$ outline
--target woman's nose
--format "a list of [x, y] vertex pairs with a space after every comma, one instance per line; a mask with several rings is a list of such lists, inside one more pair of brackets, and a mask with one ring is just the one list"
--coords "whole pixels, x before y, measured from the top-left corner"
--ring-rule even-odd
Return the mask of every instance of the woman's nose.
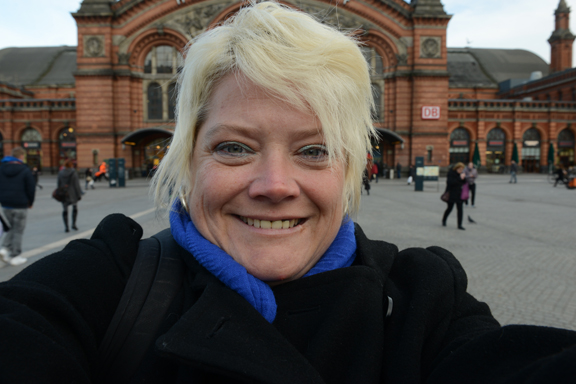
[[256, 168], [257, 175], [251, 183], [248, 192], [251, 198], [262, 199], [266, 199], [274, 203], [278, 203], [286, 199], [298, 197], [300, 193], [300, 188], [295, 178], [296, 165], [284, 156], [277, 154], [262, 157]]

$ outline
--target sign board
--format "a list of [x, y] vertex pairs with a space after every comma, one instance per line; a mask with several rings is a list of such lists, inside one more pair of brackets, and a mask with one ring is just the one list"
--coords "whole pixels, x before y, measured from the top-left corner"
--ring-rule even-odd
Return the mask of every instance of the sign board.
[[426, 166], [423, 168], [423, 172], [424, 180], [427, 181], [437, 181], [439, 176], [439, 166]]
[[422, 109], [422, 119], [429, 120], [436, 120], [440, 119], [440, 106], [423, 106]]
[[27, 149], [36, 149], [40, 148], [40, 142], [23, 142], [23, 147]]

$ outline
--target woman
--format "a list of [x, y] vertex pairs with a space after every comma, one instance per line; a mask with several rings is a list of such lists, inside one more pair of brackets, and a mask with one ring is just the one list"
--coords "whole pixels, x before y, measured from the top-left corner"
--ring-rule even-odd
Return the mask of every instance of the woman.
[[65, 232], [69, 232], [68, 207], [72, 205], [72, 230], [78, 230], [76, 224], [78, 212], [77, 204], [81, 197], [82, 193], [77, 173], [74, 167], [73, 160], [69, 159], [65, 161], [63, 169], [58, 172], [57, 187], [67, 186], [67, 193], [65, 201], [62, 202], [63, 210], [62, 215], [65, 228]]
[[[477, 168], [476, 170], [473, 162], [470, 162], [464, 170], [465, 177], [469, 188], [472, 209], [476, 207], [475, 204], [476, 186], [475, 181], [478, 176]], [[467, 199], [466, 201], [465, 200], [467, 206]]]
[[[177, 249], [170, 256], [182, 258], [184, 277], [150, 345], [139, 346], [147, 351], [128, 382], [167, 383], [261, 382], [266, 383], [393, 383], [496, 381], [497, 377], [522, 380], [525, 368], [548, 379], [547, 373], [574, 373], [574, 367], [536, 366], [539, 357], [569, 358], [576, 334], [563, 330], [552, 343], [550, 337], [529, 349], [525, 336], [533, 327], [502, 329], [487, 306], [466, 293], [466, 275], [452, 254], [438, 247], [399, 251], [393, 244], [368, 240], [350, 218], [358, 209], [361, 179], [373, 130], [370, 118], [372, 100], [368, 67], [355, 40], [315, 21], [311, 16], [268, 1], [244, 8], [222, 25], [204, 33], [189, 48], [179, 82], [177, 124], [172, 143], [154, 178], [156, 204], [169, 210], [171, 233]], [[99, 376], [103, 359], [99, 350], [131, 271], [143, 229], [123, 215], [112, 215], [100, 224], [91, 239], [72, 242], [60, 253], [43, 259], [0, 287], [0, 333], [6, 352], [0, 360], [0, 373], [13, 381], [91, 382]], [[533, 351], [518, 358], [514, 350]]]
[[446, 227], [446, 221], [454, 206], [456, 204], [457, 210], [458, 229], [463, 230], [466, 229], [462, 226], [463, 212], [463, 201], [461, 198], [462, 190], [462, 186], [466, 183], [465, 174], [463, 173], [465, 166], [463, 163], [459, 162], [453, 166], [453, 168], [448, 172], [447, 176], [446, 189], [449, 193], [449, 200], [447, 203], [447, 207], [443, 215], [442, 221], [442, 225]]

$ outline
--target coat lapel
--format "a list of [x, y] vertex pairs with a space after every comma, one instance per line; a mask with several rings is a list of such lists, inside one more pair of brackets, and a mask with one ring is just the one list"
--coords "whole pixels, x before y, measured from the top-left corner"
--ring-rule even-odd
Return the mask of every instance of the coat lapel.
[[324, 383], [318, 373], [296, 349], [245, 300], [219, 282], [215, 282], [207, 285], [200, 298], [167, 333], [159, 338], [156, 343], [157, 350], [163, 355], [183, 361], [196, 368], [207, 371], [223, 373], [233, 378], [271, 383]]

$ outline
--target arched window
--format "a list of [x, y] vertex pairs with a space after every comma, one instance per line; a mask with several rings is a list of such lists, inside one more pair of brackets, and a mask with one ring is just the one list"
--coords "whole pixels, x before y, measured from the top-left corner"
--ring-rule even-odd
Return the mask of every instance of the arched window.
[[382, 91], [379, 85], [377, 84], [372, 83], [371, 86], [374, 99], [374, 108], [372, 112], [372, 119], [376, 121], [377, 121], [381, 120], [382, 114], [381, 115], [382, 107]]
[[523, 134], [522, 159], [522, 165], [525, 172], [540, 172], [541, 143], [541, 139], [540, 132], [534, 127], [529, 129]]
[[384, 82], [382, 78], [383, 72], [383, 64], [382, 59], [373, 47], [363, 46], [365, 47], [361, 47], [361, 51], [369, 66], [370, 75], [372, 82], [372, 90], [375, 104], [375, 108], [372, 112], [372, 117], [375, 121], [379, 121], [383, 120], [384, 102], [383, 98], [384, 86]]
[[144, 74], [173, 74], [177, 73], [177, 69], [182, 61], [182, 56], [175, 47], [165, 45], [159, 45], [151, 48], [144, 61]]
[[459, 127], [452, 132], [450, 136], [450, 164], [455, 164], [459, 162], [466, 163], [470, 162], [470, 137], [469, 133], [465, 128]]
[[153, 82], [149, 84], [147, 92], [148, 114], [148, 120], [161, 120], [163, 116], [162, 90], [160, 84]]
[[175, 112], [177, 95], [176, 90], [176, 83], [171, 83], [168, 87], [168, 118], [171, 119], [171, 120], [175, 118]]
[[22, 133], [21, 137], [21, 141], [24, 142], [40, 142], [42, 141], [42, 137], [41, 135], [36, 129], [32, 128], [26, 128]]
[[558, 149], [558, 160], [564, 167], [575, 166], [575, 144], [576, 142], [574, 133], [568, 128], [567, 128], [559, 132], [557, 141]]
[[365, 46], [360, 48], [365, 58], [369, 65], [371, 77], [372, 76], [382, 75], [383, 71], [383, 62], [381, 57], [374, 48]]
[[63, 163], [67, 159], [77, 159], [76, 148], [76, 136], [74, 128], [70, 127], [66, 127], [61, 129], [58, 136], [59, 151], [60, 159], [60, 163]]
[[40, 171], [42, 168], [42, 155], [41, 151], [42, 137], [40, 133], [36, 129], [32, 128], [26, 128], [21, 135], [22, 146], [26, 152], [26, 164], [31, 168], [37, 167]]

